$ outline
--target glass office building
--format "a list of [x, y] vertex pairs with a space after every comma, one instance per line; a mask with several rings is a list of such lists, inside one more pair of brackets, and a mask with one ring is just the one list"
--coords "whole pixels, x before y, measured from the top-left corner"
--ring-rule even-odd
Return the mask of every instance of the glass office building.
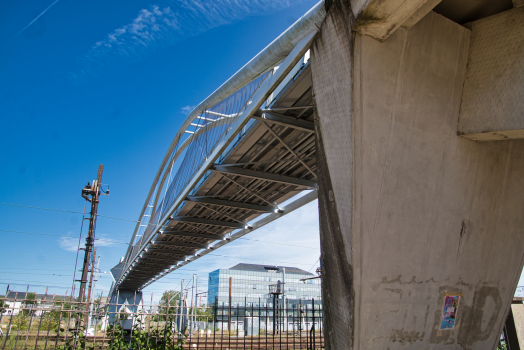
[[303, 279], [315, 277], [316, 275], [295, 267], [273, 266], [241, 263], [228, 269], [219, 269], [209, 273], [208, 292], [208, 301], [209, 305], [229, 306], [230, 284], [231, 286], [231, 306], [266, 306], [267, 302], [271, 308], [274, 298], [270, 291], [275, 291], [280, 283], [280, 293], [278, 297], [279, 302], [289, 307], [294, 304], [306, 304], [313, 299], [320, 304], [321, 300], [321, 291], [320, 278], [301, 281]]
[[256, 335], [258, 331], [266, 329], [276, 331], [300, 330], [321, 327], [322, 308], [320, 279], [313, 274], [295, 267], [272, 266], [241, 263], [229, 269], [220, 269], [209, 273], [208, 292], [208, 303], [212, 306], [216, 328], [223, 330], [229, 327], [233, 330], [243, 331], [245, 326], [248, 335]]

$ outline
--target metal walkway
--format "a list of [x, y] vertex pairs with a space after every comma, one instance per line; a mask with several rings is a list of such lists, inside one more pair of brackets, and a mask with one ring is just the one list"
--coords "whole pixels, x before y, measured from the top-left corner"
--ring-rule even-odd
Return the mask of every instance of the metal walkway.
[[188, 117], [174, 139], [158, 171], [141, 214], [125, 258], [112, 271], [116, 279], [113, 289], [139, 291], [161, 277], [274, 220], [316, 199], [316, 160], [314, 114], [308, 49], [325, 14], [323, 2], [320, 2], [197, 107]]

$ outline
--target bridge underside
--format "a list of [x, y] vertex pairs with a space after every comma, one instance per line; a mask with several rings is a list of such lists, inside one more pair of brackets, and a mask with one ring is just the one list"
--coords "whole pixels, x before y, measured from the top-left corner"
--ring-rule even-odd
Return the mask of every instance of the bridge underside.
[[[524, 8], [522, 0], [509, 1], [471, 0], [458, 2], [453, 0], [336, 0], [325, 2], [329, 8], [324, 23], [307, 26], [320, 29], [311, 48], [311, 64], [303, 66], [267, 109], [243, 114], [250, 119], [239, 136], [214, 164], [210, 160], [199, 174], [205, 174], [187, 197], [181, 194], [170, 218], [157, 221], [149, 236], [131, 252], [116, 287], [121, 290], [137, 290], [177, 262], [183, 261], [236, 230], [248, 232], [255, 217], [279, 215], [282, 203], [302, 191], [318, 188], [326, 349], [493, 349], [497, 345], [524, 262], [524, 182], [521, 175], [524, 168]], [[314, 33], [302, 36], [293, 31], [296, 40], [312, 40]]]
[[[312, 50], [313, 89], [317, 111], [317, 158], [322, 259], [323, 295], [327, 349], [496, 349], [522, 269], [524, 253], [524, 140], [509, 140], [522, 137], [524, 118], [524, 7], [511, 8], [472, 19], [464, 26], [431, 10], [439, 1], [405, 1], [401, 7], [394, 1], [370, 1], [359, 16], [358, 1], [334, 1]], [[395, 19], [417, 17], [416, 13], [399, 13], [407, 5], [432, 5], [414, 25], [404, 26]], [[444, 1], [445, 5], [457, 11], [456, 18], [468, 17], [458, 12], [474, 3]], [[478, 1], [477, 16], [483, 13], [486, 2]], [[399, 11], [387, 17], [394, 7]]]
[[299, 70], [294, 77], [272, 102], [269, 109], [257, 112], [237, 142], [232, 145], [230, 149], [211, 169], [200, 183], [197, 190], [187, 197], [180, 209], [137, 261], [119, 288], [123, 290], [138, 290], [154, 276], [217, 241], [222, 239], [234, 230], [245, 228], [250, 222], [261, 215], [278, 212], [282, 203], [307, 189], [316, 190], [316, 154], [310, 66], [307, 62]]

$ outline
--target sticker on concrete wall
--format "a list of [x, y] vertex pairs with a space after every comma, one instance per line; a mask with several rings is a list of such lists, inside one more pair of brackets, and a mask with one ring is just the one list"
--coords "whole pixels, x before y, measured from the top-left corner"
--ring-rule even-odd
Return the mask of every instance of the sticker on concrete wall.
[[441, 330], [446, 329], [452, 329], [455, 327], [456, 317], [459, 301], [459, 295], [446, 295], [445, 298], [443, 311], [441, 321], [440, 328]]

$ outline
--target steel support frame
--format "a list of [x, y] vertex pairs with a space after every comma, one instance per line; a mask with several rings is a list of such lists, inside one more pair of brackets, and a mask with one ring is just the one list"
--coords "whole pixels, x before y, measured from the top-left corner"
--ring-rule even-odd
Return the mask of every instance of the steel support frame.
[[187, 237], [191, 237], [209, 239], [218, 240], [222, 239], [222, 237], [218, 235], [214, 235], [201, 233], [194, 232], [180, 231], [161, 231], [161, 234], [173, 236]]
[[174, 221], [187, 223], [202, 224], [216, 226], [231, 228], [238, 229], [238, 228], [242, 228], [246, 225], [242, 223], [236, 223], [216, 220], [212, 220], [200, 218], [183, 216], [176, 216], [170, 218], [170, 221]]
[[218, 164], [216, 164], [210, 168], [211, 171], [228, 174], [252, 178], [274, 182], [282, 183], [288, 185], [293, 185], [302, 187], [306, 187], [309, 189], [316, 188], [317, 186], [316, 182], [310, 180], [298, 178], [291, 177], [272, 173], [235, 167], [226, 166], [224, 167]]
[[248, 105], [243, 114], [238, 117], [230, 126], [227, 132], [217, 144], [214, 150], [207, 160], [200, 167], [193, 177], [156, 225], [151, 235], [147, 240], [138, 250], [134, 257], [129, 261], [125, 261], [126, 265], [122, 270], [122, 273], [115, 285], [116, 289], [123, 282], [123, 274], [128, 270], [130, 265], [137, 259], [139, 255], [151, 242], [157, 235], [159, 230], [170, 220], [168, 219], [189, 194], [193, 187], [197, 185], [201, 179], [218, 158], [225, 150], [251, 118], [254, 113], [259, 110], [262, 105], [267, 99], [271, 93], [285, 78], [302, 57], [309, 48], [318, 30], [314, 30], [302, 39], [294, 48], [282, 63], [277, 71], [263, 82], [254, 95], [252, 99], [252, 103]]
[[171, 241], [154, 241], [153, 243], [156, 247], [156, 245], [165, 246], [173, 246], [186, 247], [203, 249], [207, 247], [207, 245], [198, 244], [192, 243], [181, 242]]
[[311, 133], [315, 133], [315, 127], [313, 122], [308, 121], [288, 116], [273, 112], [270, 110], [260, 110], [252, 117], [258, 120], [270, 122], [271, 124], [275, 124], [284, 126], [303, 131]]
[[186, 201], [190, 202], [201, 203], [219, 206], [232, 208], [249, 210], [254, 211], [266, 213], [271, 213], [275, 212], [275, 207], [269, 206], [263, 206], [252, 204], [247, 203], [230, 201], [226, 200], [216, 199], [205, 196], [187, 196]]
[[293, 149], [293, 148], [286, 143], [272, 128], [272, 127], [262, 120], [262, 123], [268, 130], [281, 144], [285, 146], [286, 149], [296, 158], [298, 158], [299, 162], [316, 178], [318, 177], [317, 176], [315, 172], [305, 163]]
[[[288, 57], [292, 56], [298, 47], [308, 36], [315, 35], [324, 19], [326, 15], [324, 4], [324, 0], [322, 0], [316, 5], [256, 56], [196, 107], [188, 116], [183, 123], [170, 145], [158, 170], [141, 212], [131, 239], [131, 243], [124, 260], [125, 264], [128, 264], [132, 253], [132, 247], [135, 239], [141, 226], [141, 222], [152, 197], [157, 191], [158, 183], [161, 175], [169, 169], [181, 153], [182, 149], [178, 151], [170, 162], [172, 153], [175, 149], [186, 129], [194, 120], [201, 117], [201, 111], [206, 110], [248, 84], [270, 67], [278, 64], [278, 61], [289, 52]], [[182, 146], [187, 146], [189, 138], [184, 141]], [[159, 192], [162, 186], [161, 185], [158, 189]], [[278, 86], [278, 83], [273, 89]]]
[[317, 190], [313, 190], [290, 203], [283, 208], [282, 207], [282, 212], [270, 214], [253, 223], [251, 228], [240, 230], [226, 237], [221, 241], [206, 249], [195, 254], [196, 256], [187, 259], [183, 262], [180, 262], [175, 266], [166, 271], [160, 275], [152, 279], [143, 286], [144, 288], [166, 275], [180, 268], [197, 259], [215, 251], [217, 249], [249, 233], [270, 223], [283, 216], [288, 214], [313, 201], [318, 198], [318, 194]]

